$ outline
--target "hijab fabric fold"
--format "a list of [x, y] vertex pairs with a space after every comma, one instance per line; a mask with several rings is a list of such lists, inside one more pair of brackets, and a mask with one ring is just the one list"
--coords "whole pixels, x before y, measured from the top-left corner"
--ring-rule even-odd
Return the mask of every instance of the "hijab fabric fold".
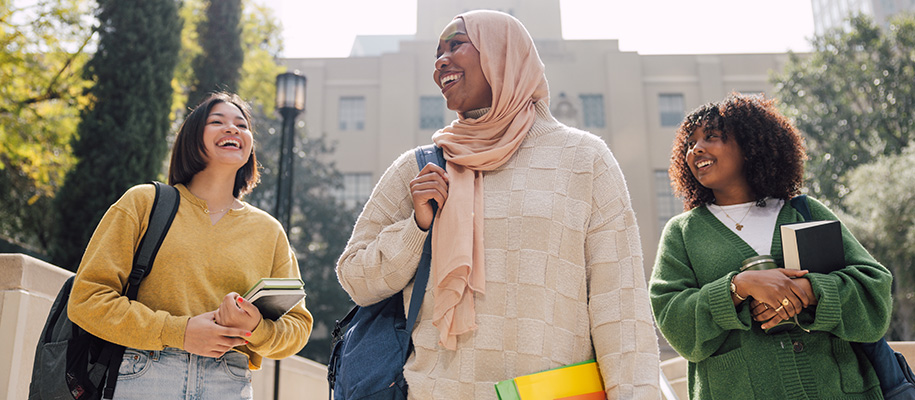
[[543, 66], [531, 37], [520, 21], [507, 14], [493, 11], [472, 11], [456, 16], [462, 18], [472, 45], [479, 51], [482, 70], [492, 89], [492, 105], [488, 112], [478, 118], [470, 118], [458, 112], [459, 118], [433, 135], [433, 141], [444, 150], [450, 180], [447, 200], [439, 211], [433, 231], [432, 268], [434, 305], [433, 323], [440, 331], [439, 344], [454, 351], [457, 347], [457, 336], [476, 329], [474, 301], [474, 292], [485, 293], [483, 172], [496, 169], [508, 161], [521, 144], [536, 119], [535, 102], [550, 100]]

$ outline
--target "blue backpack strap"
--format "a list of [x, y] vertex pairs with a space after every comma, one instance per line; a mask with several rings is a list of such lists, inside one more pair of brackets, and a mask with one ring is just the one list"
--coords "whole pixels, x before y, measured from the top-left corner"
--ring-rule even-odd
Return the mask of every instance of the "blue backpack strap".
[[[411, 332], [418, 316], [419, 309], [423, 300], [430, 273], [431, 265], [431, 248], [432, 232], [434, 224], [434, 216], [439, 206], [433, 201], [432, 205], [433, 209], [433, 220], [428, 231], [427, 237], [424, 243], [422, 255], [417, 270], [414, 280], [414, 285], [411, 297], [406, 327]], [[414, 152], [420, 170], [430, 162], [445, 169], [445, 161], [442, 149], [433, 144], [417, 147]]]
[[434, 144], [425, 145], [417, 147], [414, 152], [420, 171], [427, 163], [432, 163], [444, 169], [446, 161], [445, 161], [442, 148]]
[[814, 220], [811, 213], [809, 209], [808, 200], [807, 196], [802, 194], [794, 197], [790, 201], [791, 205], [803, 216], [805, 221], [812, 221]]

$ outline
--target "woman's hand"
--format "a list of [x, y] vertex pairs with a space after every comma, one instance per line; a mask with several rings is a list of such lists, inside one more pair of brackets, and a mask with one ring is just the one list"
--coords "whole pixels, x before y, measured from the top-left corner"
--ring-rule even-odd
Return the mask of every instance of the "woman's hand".
[[746, 271], [736, 275], [733, 280], [738, 292], [754, 297], [751, 306], [751, 315], [758, 321], [768, 321], [763, 324], [763, 328], [766, 329], [801, 312], [805, 308], [817, 302], [807, 279], [792, 279], [800, 278], [806, 274], [806, 270], [801, 271], [778, 268], [761, 271]]
[[246, 301], [238, 293], [232, 292], [224, 296], [223, 302], [216, 311], [215, 318], [215, 322], [222, 326], [244, 329], [248, 331], [252, 331], [256, 329], [262, 319], [262, 317], [256, 306]]
[[242, 337], [251, 337], [251, 332], [243, 329], [220, 326], [215, 321], [216, 311], [212, 311], [189, 318], [186, 328], [183, 348], [190, 353], [202, 356], [216, 358], [221, 356], [234, 347], [247, 344], [247, 341]]
[[[760, 322], [766, 322], [771, 320], [771, 323], [762, 325], [764, 329], [768, 328], [780, 322], [785, 319], [780, 317], [773, 307], [754, 298], [750, 303], [751, 311], [751, 315], [754, 320]], [[801, 288], [807, 296], [807, 306], [816, 305], [818, 301], [812, 289], [809, 279], [803, 277], [796, 278], [792, 281]]]
[[435, 201], [440, 208], [444, 203], [448, 196], [449, 177], [446, 171], [435, 164], [430, 163], [423, 167], [416, 177], [410, 183], [410, 187], [414, 209], [415, 221], [418, 227], [423, 230], [428, 230], [431, 225], [434, 216], [432, 207], [430, 202]]

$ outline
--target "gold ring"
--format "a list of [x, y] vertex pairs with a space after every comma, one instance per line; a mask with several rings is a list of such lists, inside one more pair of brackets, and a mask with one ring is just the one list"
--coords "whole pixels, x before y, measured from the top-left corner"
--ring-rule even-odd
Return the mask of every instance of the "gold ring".
[[791, 303], [790, 302], [787, 298], [784, 298], [781, 303], [782, 303], [783, 306], [787, 306]]
[[782, 310], [783, 308], [783, 306], [779, 306], [778, 308], [774, 309], [774, 310], [776, 313]]

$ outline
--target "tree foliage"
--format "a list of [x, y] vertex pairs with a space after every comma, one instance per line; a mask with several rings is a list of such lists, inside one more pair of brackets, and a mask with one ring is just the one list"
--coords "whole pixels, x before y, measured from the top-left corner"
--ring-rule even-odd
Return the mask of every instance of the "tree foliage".
[[0, 171], [0, 236], [32, 249], [44, 249], [49, 243], [52, 224], [52, 197], [63, 181], [64, 174], [73, 164], [69, 143], [76, 131], [79, 107], [88, 101], [83, 92], [89, 83], [81, 76], [82, 67], [88, 59], [87, 53], [95, 44], [94, 20], [90, 17], [88, 0], [47, 0], [17, 7], [11, 0], [0, 0], [0, 44], [4, 50], [0, 54]]
[[915, 135], [915, 65], [915, 19], [910, 15], [901, 15], [891, 21], [888, 29], [882, 29], [867, 17], [860, 16], [850, 19], [851, 30], [834, 30], [812, 40], [813, 51], [808, 55], [790, 54], [790, 59], [783, 72], [775, 77], [777, 95], [783, 102], [786, 115], [794, 119], [799, 129], [805, 134], [810, 158], [807, 167], [808, 182], [813, 193], [829, 203], [838, 203], [851, 190], [839, 180], [843, 174], [859, 165], [868, 163], [882, 155], [898, 154]]
[[889, 333], [890, 338], [896, 340], [915, 340], [915, 195], [911, 192], [915, 186], [915, 140], [897, 155], [877, 157], [872, 163], [858, 167], [847, 175], [846, 184], [850, 191], [844, 200], [848, 216], [842, 220], [850, 225], [856, 236], [875, 258], [885, 265], [894, 274], [894, 316]]
[[97, 12], [100, 28], [98, 48], [86, 66], [85, 75], [94, 85], [89, 89], [90, 103], [81, 111], [77, 138], [72, 142], [73, 154], [77, 160], [74, 168], [69, 171], [55, 201], [58, 212], [58, 227], [52, 252], [55, 263], [62, 267], [75, 269], [91, 234], [106, 210], [130, 186], [157, 178], [166, 149], [166, 136], [171, 126], [169, 117], [172, 103], [172, 80], [180, 46], [181, 21], [178, 16], [178, 7], [175, 0], [149, 0], [134, 2], [99, 0]]
[[285, 67], [277, 65], [276, 60], [280, 55], [283, 45], [281, 33], [282, 29], [279, 23], [272, 15], [272, 11], [265, 6], [248, 0], [245, 4], [246, 11], [243, 16], [242, 33], [242, 43], [245, 53], [245, 61], [242, 67], [242, 78], [239, 85], [239, 95], [250, 102], [262, 105], [263, 113], [270, 114], [274, 112], [275, 104], [275, 81], [278, 74], [285, 72]]
[[[237, 81], [236, 93], [250, 103], [261, 105], [267, 114], [273, 113], [275, 88], [273, 84], [277, 75], [286, 69], [276, 64], [276, 60], [282, 49], [281, 27], [270, 9], [253, 1], [243, 1], [240, 25], [240, 42], [244, 60], [240, 65], [240, 77]], [[194, 60], [207, 57], [204, 52], [223, 51], [218, 45], [209, 50], [205, 50], [200, 37], [200, 31], [206, 20], [206, 2], [202, 0], [186, 0], [180, 12], [184, 25], [181, 36], [182, 46], [172, 86], [175, 90], [173, 108], [175, 121], [180, 121], [188, 108], [196, 105], [191, 94], [196, 73], [193, 64]]]
[[208, 94], [214, 91], [226, 91], [237, 93], [245, 55], [241, 43], [242, 28], [241, 23], [242, 7], [241, 0], [210, 0], [205, 2], [205, 18], [197, 24], [198, 40], [201, 50], [194, 59], [192, 63], [193, 73], [190, 83], [190, 89], [188, 97], [188, 109], [192, 109]]
[[915, 16], [902, 14], [891, 20], [888, 28], [881, 28], [865, 16], [851, 17], [848, 31], [837, 29], [812, 40], [813, 52], [807, 55], [792, 54], [783, 72], [775, 76], [776, 89], [786, 114], [793, 119], [805, 136], [810, 158], [806, 166], [808, 184], [813, 194], [833, 207], [874, 257], [890, 269], [894, 276], [894, 315], [889, 337], [899, 340], [912, 340], [915, 335], [915, 266], [915, 198], [912, 194], [915, 171], [915, 87]]
[[[316, 361], [326, 363], [330, 349], [330, 335], [335, 319], [341, 319], [353, 304], [337, 280], [335, 270], [336, 261], [343, 250], [350, 235], [357, 211], [353, 209], [348, 209], [333, 197], [334, 191], [341, 188], [341, 175], [328, 159], [334, 148], [323, 137], [309, 138], [305, 134], [301, 120], [295, 134], [292, 213], [289, 234], [289, 239], [296, 252], [307, 295], [306, 305], [315, 318], [313, 332], [308, 344], [299, 354]], [[258, 132], [257, 141], [258, 160], [263, 166], [261, 183], [245, 200], [273, 214], [276, 206], [276, 200], [281, 121], [267, 118], [264, 122], [254, 121]]]

